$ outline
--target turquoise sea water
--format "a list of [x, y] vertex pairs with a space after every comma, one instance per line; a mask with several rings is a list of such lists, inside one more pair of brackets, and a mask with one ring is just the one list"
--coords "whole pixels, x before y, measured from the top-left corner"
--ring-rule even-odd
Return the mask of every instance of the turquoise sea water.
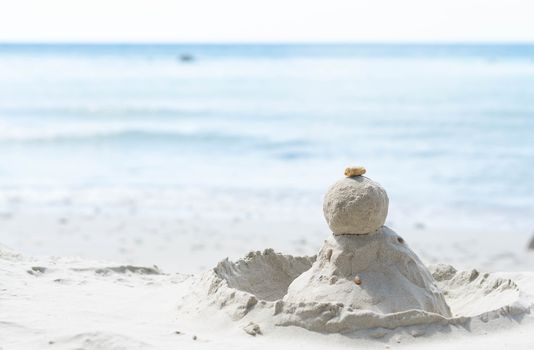
[[534, 45], [0, 45], [0, 190], [45, 191], [58, 188], [79, 189], [106, 188], [193, 188], [209, 191], [213, 189], [295, 191], [320, 194], [350, 164], [364, 164], [371, 176], [387, 188], [393, 202], [422, 207], [434, 207], [515, 216], [527, 221], [534, 217]]

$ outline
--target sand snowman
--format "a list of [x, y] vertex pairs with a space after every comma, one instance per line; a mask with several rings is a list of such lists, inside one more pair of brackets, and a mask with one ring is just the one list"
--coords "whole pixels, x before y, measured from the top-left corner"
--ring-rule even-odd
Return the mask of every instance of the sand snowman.
[[[425, 334], [431, 324], [448, 333], [451, 325], [469, 325], [473, 319], [485, 323], [492, 319], [512, 317], [530, 312], [530, 304], [523, 304], [519, 287], [511, 280], [480, 273], [476, 270], [458, 271], [451, 266], [442, 264], [432, 267], [432, 274], [398, 234], [384, 225], [387, 216], [389, 200], [386, 192], [379, 184], [364, 176], [365, 168], [348, 168], [343, 178], [330, 187], [324, 198], [324, 215], [332, 233], [316, 256], [294, 256], [278, 253], [271, 249], [250, 252], [244, 258], [234, 262], [226, 258], [205, 273], [192, 280], [191, 288], [182, 297], [178, 307], [183, 311], [202, 318], [222, 309], [233, 321], [239, 322], [245, 332], [253, 336], [269, 332], [276, 326], [296, 326], [323, 333], [338, 333], [363, 332], [358, 334], [379, 337], [407, 326], [413, 336]], [[448, 300], [455, 309], [453, 315], [443, 294], [448, 294]]]
[[325, 243], [311, 268], [295, 279], [290, 285], [283, 301], [293, 303], [337, 303], [354, 310], [367, 310], [383, 314], [395, 313], [410, 310], [421, 310], [450, 317], [450, 310], [429, 271], [401, 237], [384, 225], [387, 216], [389, 200], [386, 192], [379, 184], [364, 176], [365, 167], [346, 168], [344, 178], [332, 185], [325, 195], [323, 208], [326, 220], [333, 234]]

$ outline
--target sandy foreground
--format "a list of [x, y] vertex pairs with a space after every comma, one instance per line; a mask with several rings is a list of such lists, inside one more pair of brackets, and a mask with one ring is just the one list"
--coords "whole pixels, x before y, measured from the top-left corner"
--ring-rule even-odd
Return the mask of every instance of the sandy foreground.
[[[246, 322], [232, 320], [225, 312], [211, 313], [207, 310], [197, 313], [182, 313], [177, 306], [179, 299], [190, 292], [194, 276], [177, 273], [165, 273], [153, 267], [140, 267], [72, 258], [37, 258], [24, 256], [3, 247], [0, 254], [1, 294], [0, 336], [2, 349], [135, 349], [206, 348], [213, 349], [258, 347], [263, 348], [290, 348], [298, 345], [313, 348], [374, 348], [419, 347], [448, 348], [455, 347], [476, 349], [533, 348], [534, 317], [530, 313], [520, 316], [506, 316], [484, 322], [474, 322], [459, 326], [448, 327], [446, 331], [433, 331], [431, 327], [426, 335], [398, 329], [378, 335], [323, 334], [292, 326], [262, 328], [262, 334], [252, 336], [245, 331]], [[498, 273], [498, 277], [512, 280], [520, 287], [522, 303], [531, 309], [534, 301], [534, 272]]]
[[[482, 320], [476, 319], [456, 326], [438, 327], [430, 326], [423, 331], [407, 328], [348, 334], [329, 334], [310, 331], [296, 326], [274, 326], [268, 322], [262, 323], [261, 334], [252, 335], [246, 319], [233, 319], [227, 312], [200, 308], [195, 313], [179, 304], [192, 292], [196, 279], [226, 257], [234, 260], [244, 257], [248, 252], [272, 248], [276, 251], [297, 256], [310, 256], [316, 254], [329, 233], [318, 208], [311, 207], [299, 211], [293, 204], [268, 207], [264, 212], [257, 209], [264, 203], [245, 203], [232, 215], [223, 215], [224, 200], [220, 200], [215, 211], [194, 208], [181, 215], [147, 211], [130, 203], [127, 211], [111, 211], [67, 202], [48, 210], [33, 210], [31, 205], [12, 205], [1, 212], [0, 253], [0, 349], [141, 349], [206, 348], [212, 349], [289, 348], [304, 346], [311, 348], [409, 348], [530, 349], [534, 347], [534, 317], [531, 313], [534, 297], [534, 254], [526, 250], [531, 233], [511, 226], [452, 230], [412, 215], [394, 216], [390, 223], [426, 264], [444, 263], [453, 265], [459, 270], [478, 269], [481, 275], [491, 271], [491, 277], [513, 281], [518, 287], [517, 300], [527, 311], [521, 314], [508, 313]], [[492, 293], [476, 306], [488, 311], [507, 306], [507, 293]], [[466, 300], [480, 295], [466, 295]]]

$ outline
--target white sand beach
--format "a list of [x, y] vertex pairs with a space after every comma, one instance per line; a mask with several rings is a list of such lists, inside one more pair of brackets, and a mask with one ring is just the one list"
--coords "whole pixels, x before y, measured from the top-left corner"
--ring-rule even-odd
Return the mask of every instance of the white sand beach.
[[[531, 334], [534, 330], [534, 321], [530, 313], [534, 300], [534, 272], [497, 272], [490, 276], [513, 281], [517, 288], [513, 295], [493, 290], [494, 295], [486, 296], [475, 290], [468, 292], [457, 302], [467, 313], [478, 314], [494, 310], [500, 310], [486, 318], [476, 319], [456, 325], [426, 326], [389, 329], [380, 328], [354, 334], [324, 334], [293, 326], [273, 326], [267, 322], [261, 323], [261, 333], [254, 336], [247, 333], [248, 322], [232, 319], [227, 313], [201, 307], [198, 313], [181, 311], [178, 307], [182, 298], [192, 292], [192, 284], [198, 276], [175, 273], [167, 273], [151, 266], [139, 267], [125, 264], [63, 257], [38, 258], [23, 255], [2, 247], [0, 257], [2, 307], [0, 337], [3, 349], [74, 349], [164, 349], [177, 347], [215, 349], [233, 348], [242, 349], [253, 347], [264, 349], [304, 346], [314, 349], [333, 348], [438, 348], [500, 349], [504, 348], [527, 349], [532, 346]], [[516, 315], [505, 308], [510, 302], [527, 310]], [[258, 315], [258, 319], [266, 321], [270, 316]]]
[[[34, 212], [27, 210], [39, 204], [19, 205], [29, 200], [20, 193], [14, 210], [3, 212], [0, 257], [2, 312], [0, 318], [0, 338], [4, 349], [164, 349], [178, 347], [216, 349], [257, 347], [261, 349], [305, 347], [314, 349], [329, 348], [413, 348], [526, 349], [533, 345], [529, 335], [534, 329], [534, 318], [530, 315], [534, 304], [534, 253], [527, 250], [528, 236], [512, 240], [502, 239], [512, 232], [442, 231], [427, 228], [424, 223], [404, 223], [405, 231], [396, 227], [389, 235], [402, 234], [400, 244], [412, 248], [429, 269], [450, 310], [443, 316], [433, 313], [389, 313], [380, 316], [338, 305], [303, 304], [303, 290], [287, 299], [287, 286], [298, 276], [311, 267], [324, 240], [331, 235], [322, 215], [311, 215], [315, 206], [309, 206], [309, 211], [267, 205], [259, 218], [245, 212], [245, 207], [253, 208], [250, 202], [238, 201], [222, 196], [211, 201], [191, 200], [187, 203], [204, 203], [188, 208], [202, 221], [186, 220], [174, 214], [140, 215], [137, 208], [147, 201], [140, 199], [138, 203], [129, 195], [128, 212], [106, 212], [111, 205], [101, 208], [87, 205], [89, 195], [62, 200], [53, 210]], [[227, 218], [218, 215], [218, 209], [230, 206], [244, 215]], [[392, 291], [393, 304], [402, 305], [403, 296]], [[55, 252], [54, 256], [44, 256], [41, 251]], [[317, 321], [325, 317], [329, 320], [326, 324]], [[312, 314], [316, 321], [308, 323]]]

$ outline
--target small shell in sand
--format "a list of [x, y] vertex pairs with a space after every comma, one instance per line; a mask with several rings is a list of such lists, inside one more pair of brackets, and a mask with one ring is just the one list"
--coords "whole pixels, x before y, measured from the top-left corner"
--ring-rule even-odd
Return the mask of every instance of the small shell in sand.
[[360, 285], [361, 284], [361, 280], [359, 276], [355, 276], [354, 281], [354, 282], [356, 285]]
[[366, 171], [365, 167], [361, 166], [357, 166], [359, 167], [347, 167], [344, 172], [344, 175], [348, 177], [351, 177], [360, 176], [366, 173]]

